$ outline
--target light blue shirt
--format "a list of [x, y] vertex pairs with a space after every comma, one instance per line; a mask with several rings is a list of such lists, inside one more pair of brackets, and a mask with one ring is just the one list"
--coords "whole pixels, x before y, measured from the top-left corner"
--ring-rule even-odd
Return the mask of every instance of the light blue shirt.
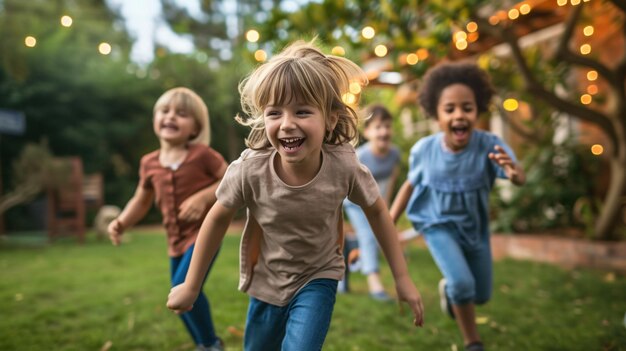
[[392, 146], [387, 154], [382, 157], [374, 154], [371, 149], [369, 143], [366, 143], [356, 149], [356, 154], [360, 162], [368, 168], [379, 186], [379, 190], [382, 196], [386, 193], [387, 187], [391, 176], [400, 159], [400, 151], [394, 146]]
[[500, 145], [515, 162], [515, 156], [510, 147], [495, 135], [484, 131], [473, 130], [468, 146], [456, 153], [444, 149], [442, 132], [421, 139], [412, 147], [409, 158], [409, 171], [408, 178], [414, 189], [407, 206], [407, 216], [416, 230], [420, 231], [431, 226], [439, 224], [450, 224], [456, 226], [462, 241], [471, 244], [486, 240], [489, 236], [489, 193], [493, 186], [496, 177], [506, 178], [503, 169], [487, 157], [490, 152], [495, 152], [494, 145]]

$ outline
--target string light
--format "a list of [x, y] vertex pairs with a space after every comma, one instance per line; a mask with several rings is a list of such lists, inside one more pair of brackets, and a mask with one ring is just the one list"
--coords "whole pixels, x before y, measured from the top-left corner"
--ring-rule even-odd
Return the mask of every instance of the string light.
[[574, 6], [575, 6], [579, 5], [581, 1], [579, 0], [571, 0], [571, 4]]
[[98, 51], [103, 55], [108, 55], [111, 53], [112, 49], [111, 45], [109, 43], [103, 42], [101, 43], [100, 43], [98, 47]]
[[362, 36], [366, 39], [371, 39], [375, 36], [375, 32], [374, 28], [370, 26], [367, 26], [362, 29]]
[[581, 103], [587, 105], [591, 103], [592, 101], [592, 96], [588, 94], [582, 94], [580, 98]]
[[357, 95], [362, 92], [361, 84], [357, 82], [351, 82], [349, 86], [349, 90], [351, 94]]
[[463, 31], [456, 31], [458, 32], [454, 33], [453, 37], [455, 41], [466, 40], [467, 38], [467, 33], [466, 33]]
[[567, 4], [567, 0], [557, 0], [557, 5], [560, 6], [565, 6]]
[[598, 86], [595, 84], [591, 84], [587, 86], [587, 93], [591, 95], [594, 95], [598, 93]]
[[461, 51], [465, 50], [467, 48], [468, 44], [466, 40], [457, 40], [455, 44], [456, 48]]
[[424, 48], [421, 48], [416, 51], [416, 55], [417, 54], [419, 60], [423, 60], [422, 61], [428, 58], [429, 54], [428, 50]]
[[511, 112], [515, 111], [519, 108], [519, 104], [517, 100], [512, 98], [508, 98], [510, 99], [506, 99], [503, 103], [503, 108], [508, 111]]
[[589, 81], [594, 81], [598, 78], [598, 74], [597, 71], [593, 70], [589, 70], [591, 71], [588, 71], [586, 76]]
[[339, 46], [336, 46], [332, 48], [331, 53], [334, 55], [341, 56], [345, 56], [345, 50], [343, 47]]
[[492, 16], [488, 19], [488, 22], [493, 26], [497, 25], [499, 22], [500, 21], [498, 17], [494, 15]]
[[267, 53], [263, 50], [260, 49], [255, 51], [254, 56], [255, 60], [259, 62], [264, 62], [267, 58]]
[[513, 8], [508, 11], [508, 18], [512, 20], [514, 20], [518, 18], [520, 14], [518, 9]]
[[250, 30], [246, 32], [246, 40], [252, 43], [253, 43], [257, 42], [260, 38], [260, 36], [259, 32], [253, 29]]
[[589, 44], [584, 44], [580, 46], [580, 53], [584, 55], [586, 55], [590, 53], [591, 51], [591, 45]]
[[594, 155], [598, 156], [602, 154], [604, 150], [602, 145], [598, 144], [595, 144], [591, 146], [591, 153]]
[[407, 64], [412, 65], [414, 65], [418, 63], [419, 62], [419, 58], [417, 54], [412, 53], [407, 55], [406, 60]]
[[69, 16], [66, 15], [62, 16], [60, 21], [61, 25], [65, 27], [69, 27], [72, 25], [73, 21], [73, 19]]
[[383, 57], [387, 54], [388, 50], [386, 46], [381, 44], [377, 46], [376, 46], [374, 50], [375, 54], [379, 57]]
[[351, 105], [355, 103], [356, 101], [357, 100], [355, 95], [351, 93], [346, 93], [342, 95], [342, 101], [346, 104]]
[[472, 22], [467, 23], [466, 28], [468, 32], [472, 33], [477, 31], [478, 30], [478, 26], [477, 23], [472, 21]]
[[589, 25], [585, 27], [584, 26], [583, 33], [585, 36], [589, 36], [593, 35], [594, 31], [594, 27], [590, 25]]
[[37, 41], [35, 37], [31, 36], [27, 36], [24, 41], [24, 42], [27, 47], [31, 47], [31, 48], [36, 46]]
[[526, 14], [530, 13], [530, 12], [532, 8], [529, 4], [522, 4], [519, 10], [522, 15], [526, 15]]

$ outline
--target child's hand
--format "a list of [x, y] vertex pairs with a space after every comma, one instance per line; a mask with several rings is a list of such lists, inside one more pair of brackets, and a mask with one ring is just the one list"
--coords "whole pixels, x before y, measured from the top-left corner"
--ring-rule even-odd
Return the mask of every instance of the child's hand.
[[107, 230], [109, 237], [111, 241], [114, 246], [119, 246], [121, 242], [121, 237], [124, 231], [124, 228], [120, 220], [116, 218], [117, 219], [115, 219], [109, 223]]
[[195, 293], [190, 289], [183, 283], [172, 288], [168, 296], [168, 300], [166, 304], [167, 308], [168, 308], [177, 314], [181, 314], [191, 310], [193, 308], [193, 304], [197, 298], [198, 294], [199, 293]]
[[201, 194], [196, 193], [183, 201], [179, 208], [178, 218], [183, 221], [190, 222], [196, 221], [201, 219], [206, 209], [206, 201]]
[[422, 301], [421, 296], [417, 289], [413, 283], [408, 276], [396, 280], [396, 289], [398, 296], [399, 300], [408, 303], [414, 314], [414, 325], [422, 327], [423, 325], [424, 310]]
[[517, 169], [515, 164], [512, 159], [501, 146], [495, 144], [494, 148], [496, 152], [492, 152], [488, 154], [488, 157], [501, 167], [502, 167], [505, 173], [509, 179], [514, 179], [517, 175]]

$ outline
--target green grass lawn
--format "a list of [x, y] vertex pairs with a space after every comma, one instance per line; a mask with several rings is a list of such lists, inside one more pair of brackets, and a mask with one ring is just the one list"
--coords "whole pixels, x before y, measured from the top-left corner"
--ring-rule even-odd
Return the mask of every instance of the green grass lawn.
[[[0, 350], [193, 350], [194, 346], [177, 317], [165, 308], [169, 277], [164, 236], [154, 233], [134, 232], [121, 247], [113, 247], [106, 240], [99, 241], [90, 236], [86, 244], [78, 245], [72, 240], [63, 240], [51, 245], [38, 245], [34, 242], [3, 241], [0, 245]], [[489, 350], [626, 350], [626, 328], [623, 323], [626, 310], [626, 278], [605, 272], [581, 270], [570, 271], [542, 264], [506, 260], [496, 263], [493, 301], [477, 310], [480, 332]], [[377, 303], [368, 298], [364, 278], [356, 273], [351, 276], [352, 294], [339, 295], [324, 350], [462, 350], [462, 340], [454, 322], [439, 312], [436, 288], [440, 275], [426, 249], [411, 246], [406, 252], [412, 276], [421, 292], [426, 310], [424, 328], [413, 328], [408, 307], [402, 315], [397, 305]], [[225, 340], [228, 350], [241, 350], [242, 339], [238, 332], [244, 329], [248, 296], [237, 291], [239, 235], [228, 235], [204, 289], [210, 298], [217, 332]], [[393, 287], [389, 271], [385, 269], [382, 273], [389, 288]]]

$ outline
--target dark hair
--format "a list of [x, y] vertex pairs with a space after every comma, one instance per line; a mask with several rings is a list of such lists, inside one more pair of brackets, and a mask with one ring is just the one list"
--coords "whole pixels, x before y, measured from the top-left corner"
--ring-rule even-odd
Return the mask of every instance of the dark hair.
[[390, 121], [393, 119], [391, 114], [385, 106], [376, 104], [377, 105], [371, 105], [366, 107], [364, 115], [364, 127], [366, 127], [373, 121], [377, 119], [384, 121]]
[[441, 93], [446, 87], [455, 84], [463, 84], [470, 88], [473, 92], [476, 100], [477, 110], [479, 114], [487, 111], [492, 97], [495, 91], [492, 85], [488, 74], [474, 63], [462, 62], [458, 63], [446, 63], [440, 64], [428, 70], [423, 78], [419, 94], [418, 101], [426, 113], [433, 118], [437, 118], [437, 107]]

